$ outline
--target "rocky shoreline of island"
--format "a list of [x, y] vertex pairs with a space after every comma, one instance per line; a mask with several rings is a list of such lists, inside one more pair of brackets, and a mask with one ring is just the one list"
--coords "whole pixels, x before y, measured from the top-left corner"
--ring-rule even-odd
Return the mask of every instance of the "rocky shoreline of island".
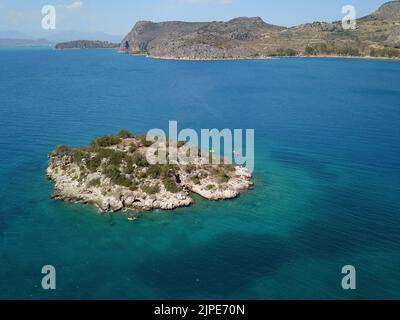
[[[196, 157], [193, 162], [187, 163], [149, 164], [145, 155], [159, 152], [160, 146], [155, 148], [152, 141], [147, 141], [145, 136], [135, 135], [124, 130], [114, 136], [110, 135], [95, 139], [89, 147], [72, 148], [62, 145], [58, 146], [49, 156], [47, 171], [47, 175], [54, 184], [54, 191], [51, 198], [66, 201], [93, 205], [103, 212], [134, 211], [149, 211], [154, 209], [171, 210], [181, 207], [187, 207], [194, 203], [193, 193], [209, 200], [218, 200], [233, 199], [239, 196], [241, 192], [253, 188], [252, 175], [246, 168], [230, 164], [213, 164], [213, 160], [208, 163], [204, 157]], [[179, 142], [174, 147], [165, 142], [165, 148], [170, 152], [177, 152], [186, 147], [185, 143]]]
[[[227, 58], [194, 58], [186, 57], [160, 56], [156, 56], [148, 54], [140, 53], [128, 53], [129, 55], [134, 56], [140, 56], [151, 59], [159, 60], [182, 61], [197, 62], [230, 61], [246, 61], [267, 60], [271, 60], [287, 58], [290, 59], [294, 58], [313, 59], [324, 59], [322, 58], [331, 59], [343, 59], [374, 60], [378, 60], [399, 61], [400, 57], [371, 56], [371, 55], [356, 56], [334, 55], [307, 55], [285, 56], [265, 56], [249, 57]], [[118, 51], [122, 54], [126, 54], [126, 52]]]

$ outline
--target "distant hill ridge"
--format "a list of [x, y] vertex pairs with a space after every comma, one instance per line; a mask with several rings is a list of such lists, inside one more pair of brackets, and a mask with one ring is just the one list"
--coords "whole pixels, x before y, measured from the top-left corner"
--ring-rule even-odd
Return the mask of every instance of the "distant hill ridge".
[[42, 47], [55, 46], [57, 43], [61, 43], [75, 41], [98, 41], [114, 43], [121, 43], [122, 36], [108, 34], [103, 32], [89, 32], [73, 31], [53, 32], [49, 32], [42, 35], [42, 38], [38, 38], [28, 34], [22, 33], [18, 31], [12, 30], [8, 30], [4, 31], [0, 31], [0, 47]]
[[236, 59], [275, 56], [318, 55], [363, 56], [400, 57], [400, 5], [400, 1], [391, 1], [383, 5], [376, 11], [369, 16], [357, 19], [357, 30], [344, 30], [340, 21], [330, 23], [324, 22], [313, 22], [290, 28], [268, 24], [259, 17], [248, 18], [244, 17], [236, 18], [226, 22], [190, 22], [174, 21], [157, 23], [149, 21], [139, 21], [125, 37], [119, 47], [121, 51], [129, 53], [145, 54], [152, 57], [181, 59]]
[[40, 47], [50, 47], [54, 45], [46, 39], [31, 40], [33, 39], [22, 39], [16, 38], [18, 39], [10, 38], [4, 38], [0, 39], [0, 48], [19, 48]]

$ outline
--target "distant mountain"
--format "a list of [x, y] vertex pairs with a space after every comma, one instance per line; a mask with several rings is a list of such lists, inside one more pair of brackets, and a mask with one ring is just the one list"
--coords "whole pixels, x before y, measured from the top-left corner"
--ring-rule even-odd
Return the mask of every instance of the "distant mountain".
[[85, 41], [94, 41], [107, 42], [112, 44], [119, 43], [121, 42], [122, 36], [112, 35], [102, 32], [82, 32], [78, 31], [58, 32], [51, 32], [44, 34], [43, 38], [39, 39], [27, 34], [17, 31], [10, 30], [8, 31], [0, 31], [0, 47], [34, 47], [51, 46], [57, 43], [69, 42], [74, 41], [80, 40]]
[[54, 45], [52, 43], [45, 39], [34, 40], [24, 39], [0, 39], [0, 48], [10, 48], [31, 47], [50, 47]]
[[400, 1], [391, 1], [381, 6], [377, 11], [366, 17], [358, 19], [356, 30], [344, 30], [340, 21], [330, 23], [324, 22], [315, 22], [289, 28], [271, 25], [266, 23], [260, 18], [238, 18], [225, 22], [208, 22], [196, 23], [175, 21], [158, 23], [147, 21], [139, 21], [123, 40], [120, 46], [120, 50], [130, 53], [143, 53], [149, 56], [163, 58], [190, 59], [225, 59], [248, 58], [275, 56], [369, 56], [386, 57], [400, 57]]
[[74, 41], [59, 43], [54, 47], [57, 49], [91, 49], [110, 48], [115, 48], [119, 47], [119, 43], [113, 43], [105, 41], [100, 41], [80, 40], [76, 40], [78, 41]]

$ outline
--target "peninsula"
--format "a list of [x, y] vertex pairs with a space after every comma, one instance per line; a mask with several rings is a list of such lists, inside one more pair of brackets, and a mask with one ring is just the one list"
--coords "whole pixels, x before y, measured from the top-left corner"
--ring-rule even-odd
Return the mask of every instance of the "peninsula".
[[[195, 157], [195, 161], [188, 163], [174, 163], [149, 165], [146, 155], [151, 154], [157, 154], [160, 147], [154, 148], [154, 141], [147, 141], [145, 136], [134, 135], [124, 129], [117, 135], [110, 135], [93, 140], [90, 147], [70, 148], [60, 144], [49, 156], [47, 175], [55, 183], [55, 188], [52, 198], [81, 203], [91, 204], [105, 212], [114, 212], [122, 210], [146, 210], [159, 209], [168, 210], [191, 205], [194, 201], [190, 193], [195, 193], [208, 200], [220, 200], [236, 198], [241, 192], [253, 186], [251, 173], [245, 168], [230, 164], [216, 163], [210, 153], [210, 161], [206, 161], [199, 151], [199, 157]], [[177, 152], [186, 146], [184, 142], [179, 142], [172, 146], [167, 140], [162, 147], [168, 152]]]
[[123, 40], [119, 47], [119, 51], [134, 54], [143, 54], [149, 57], [168, 59], [199, 60], [232, 59], [247, 59], [264, 58], [278, 56], [328, 56], [373, 57], [400, 58], [400, 1], [392, 1], [382, 5], [376, 12], [356, 20], [356, 30], [344, 30], [341, 21], [331, 22], [314, 22], [292, 27], [285, 27], [273, 25], [266, 23], [259, 17], [251, 18], [242, 17], [225, 22], [182, 22], [176, 21], [156, 23], [149, 21], [139, 21]]

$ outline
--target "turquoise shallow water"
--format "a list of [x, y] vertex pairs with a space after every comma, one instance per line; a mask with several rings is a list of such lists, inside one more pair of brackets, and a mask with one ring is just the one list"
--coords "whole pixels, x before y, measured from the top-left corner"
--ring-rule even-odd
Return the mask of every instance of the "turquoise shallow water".
[[[0, 298], [79, 299], [103, 298], [122, 299], [228, 298], [281, 299], [296, 298], [349, 299], [400, 298], [400, 106], [399, 63], [390, 61], [323, 59], [286, 59], [263, 61], [192, 62], [161, 61], [118, 54], [109, 50], [88, 51], [19, 50], [0, 50]], [[126, 128], [135, 132], [145, 132], [151, 128], [167, 128], [168, 120], [178, 120], [179, 128], [255, 128], [255, 189], [232, 201], [211, 203], [198, 198], [194, 206], [172, 212], [152, 212], [131, 223], [122, 215], [101, 215], [90, 207], [50, 200], [52, 186], [45, 176], [47, 154], [58, 144], [85, 145], [94, 137]], [[41, 267], [49, 263], [57, 268], [57, 290], [49, 292], [41, 289]], [[350, 292], [341, 289], [341, 267], [349, 263], [357, 268], [357, 290]]]

